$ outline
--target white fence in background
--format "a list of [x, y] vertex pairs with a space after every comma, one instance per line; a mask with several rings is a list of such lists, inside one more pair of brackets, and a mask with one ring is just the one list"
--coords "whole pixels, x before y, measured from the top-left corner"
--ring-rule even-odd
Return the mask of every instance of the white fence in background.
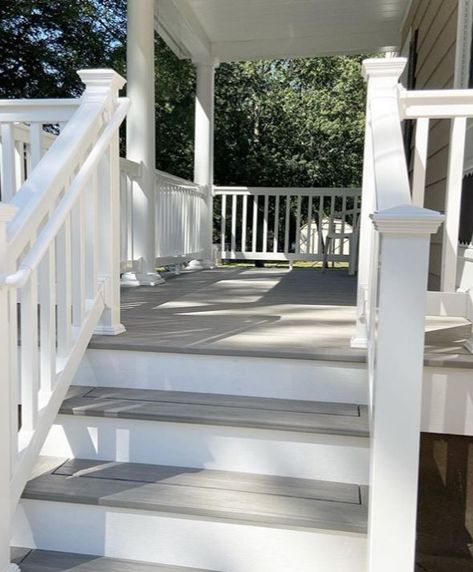
[[[125, 80], [110, 70], [80, 71], [86, 90], [80, 101], [31, 100], [27, 101], [0, 101], [0, 119], [2, 138], [2, 200], [0, 206], [0, 383], [2, 390], [0, 413], [0, 570], [7, 570], [10, 559], [10, 531], [11, 517], [35, 462], [93, 332], [112, 334], [121, 332], [119, 301], [119, 202], [119, 147], [118, 130], [129, 108], [129, 100], [116, 97]], [[53, 141], [42, 129], [43, 124], [63, 124], [61, 134]]]
[[306, 261], [343, 262], [349, 263], [351, 273], [355, 271], [358, 242], [358, 232], [361, 203], [361, 189], [333, 188], [265, 188], [243, 187], [215, 187], [214, 196], [221, 197], [220, 218], [220, 257], [224, 260]]
[[[424, 331], [425, 313], [472, 317], [468, 292], [456, 292], [458, 239], [465, 142], [466, 117], [473, 117], [473, 91], [406, 91], [398, 83], [406, 62], [401, 58], [368, 60], [364, 64], [365, 77], [368, 81], [368, 97], [363, 182], [363, 201], [361, 218], [357, 333], [353, 345], [367, 343], [371, 407], [371, 467], [369, 523], [369, 572], [405, 572], [414, 570], [421, 406], [424, 348]], [[429, 121], [433, 118], [451, 118], [451, 134], [444, 215], [424, 208]], [[441, 292], [427, 292], [430, 241], [444, 220]], [[416, 121], [413, 169], [411, 186], [404, 150], [402, 124], [404, 118]]]
[[[177, 265], [204, 257], [208, 246], [210, 221], [208, 195], [207, 189], [197, 184], [164, 172], [157, 170], [155, 177], [156, 208], [155, 225], [155, 247], [156, 265]], [[140, 178], [140, 166], [132, 161], [121, 159], [121, 272], [140, 270], [141, 247], [136, 231], [136, 213], [139, 206], [139, 186], [134, 183]]]

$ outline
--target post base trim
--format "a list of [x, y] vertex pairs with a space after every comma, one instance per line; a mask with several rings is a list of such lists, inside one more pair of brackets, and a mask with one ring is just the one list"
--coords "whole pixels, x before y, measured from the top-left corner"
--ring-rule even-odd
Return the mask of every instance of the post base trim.
[[94, 335], [108, 335], [113, 336], [118, 335], [123, 333], [127, 330], [124, 325], [120, 323], [115, 325], [108, 326], [104, 326], [98, 325], [94, 330]]
[[131, 272], [127, 272], [122, 275], [121, 282], [121, 286], [131, 287], [146, 286], [154, 286], [165, 283], [165, 281], [158, 272], [142, 273]]

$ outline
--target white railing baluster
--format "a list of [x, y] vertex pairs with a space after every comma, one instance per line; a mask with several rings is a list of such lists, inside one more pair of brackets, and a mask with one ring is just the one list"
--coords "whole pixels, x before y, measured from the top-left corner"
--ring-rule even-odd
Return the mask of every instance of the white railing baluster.
[[463, 169], [465, 149], [466, 117], [457, 117], [452, 120], [448, 167], [445, 206], [446, 219], [444, 226], [442, 252], [441, 290], [445, 292], [454, 292], [456, 288], [456, 276], [460, 218], [461, 194], [463, 178]]
[[56, 377], [56, 284], [55, 255], [54, 242], [49, 248], [39, 268], [39, 293], [40, 315], [40, 365], [41, 369], [40, 384], [40, 394], [49, 393], [54, 389]]
[[313, 252], [312, 247], [312, 220], [313, 200], [313, 196], [309, 194], [308, 201], [308, 210], [307, 233], [307, 253], [311, 253]]
[[237, 195], [233, 195], [232, 199], [231, 212], [231, 250], [233, 256], [236, 251], [236, 233], [237, 211]]
[[19, 188], [24, 182], [26, 178], [25, 167], [25, 146], [23, 142], [18, 140], [14, 142], [15, 169], [16, 177], [16, 186], [15, 193]]
[[71, 347], [72, 309], [72, 302], [71, 273], [72, 269], [71, 258], [71, 230], [70, 215], [68, 215], [60, 232], [58, 233], [56, 241], [56, 253], [57, 259], [56, 263], [57, 283], [57, 355], [61, 358], [67, 358]]
[[273, 253], [277, 253], [279, 249], [278, 245], [279, 225], [280, 198], [280, 196], [276, 195], [275, 199], [275, 203], [274, 226], [274, 230], [273, 249]]
[[284, 242], [284, 253], [287, 255], [289, 252], [289, 244], [290, 222], [290, 199], [291, 199], [290, 195], [286, 195], [285, 221]]
[[21, 422], [21, 427], [24, 432], [31, 432], [35, 430], [38, 411], [39, 375], [38, 334], [38, 291], [37, 274], [35, 270], [21, 292], [21, 334], [20, 338], [21, 352], [21, 401], [22, 405]]
[[296, 222], [295, 248], [295, 253], [300, 253], [300, 237], [301, 215], [301, 211], [302, 197], [300, 194], [297, 198]]
[[43, 133], [42, 124], [38, 123], [32, 123], [30, 127], [30, 146], [31, 164], [30, 168], [33, 169], [35, 168], [41, 159], [43, 152]]
[[80, 327], [84, 319], [85, 309], [86, 274], [85, 269], [86, 261], [85, 252], [85, 200], [83, 195], [82, 195], [72, 212], [71, 223], [71, 249], [72, 257], [74, 262], [72, 266], [72, 323], [74, 327]]
[[264, 197], [263, 221], [263, 235], [262, 252], [268, 252], [268, 220], [269, 200], [269, 196], [266, 194]]
[[248, 204], [247, 195], [243, 195], [242, 218], [241, 241], [241, 246], [242, 252], [246, 252], [247, 246], [247, 216]]
[[6, 202], [12, 198], [16, 191], [17, 181], [15, 167], [15, 147], [13, 133], [13, 127], [11, 123], [2, 123], [0, 129], [2, 144], [2, 168], [0, 173], [1, 177], [1, 201]]
[[226, 195], [224, 195], [223, 197], [222, 195], [221, 212], [221, 251], [222, 253], [226, 251]]
[[257, 228], [258, 222], [258, 195], [254, 195], [253, 206], [253, 215], [252, 238], [252, 252], [256, 252], [257, 250], [257, 244], [258, 226]]
[[[318, 219], [318, 240], [317, 253], [322, 254], [325, 248], [323, 236], [324, 218], [324, 195], [319, 196]], [[333, 211], [329, 214], [333, 215]]]
[[412, 187], [412, 201], [415, 206], [422, 207], [424, 206], [424, 200], [426, 175], [428, 144], [429, 128], [429, 118], [421, 118], [416, 121], [415, 141]]

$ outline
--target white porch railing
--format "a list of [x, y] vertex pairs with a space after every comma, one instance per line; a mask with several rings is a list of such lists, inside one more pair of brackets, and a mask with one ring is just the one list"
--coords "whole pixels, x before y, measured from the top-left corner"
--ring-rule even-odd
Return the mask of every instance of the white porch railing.
[[[29, 100], [5, 100], [0, 103], [0, 117], [2, 121], [0, 129], [0, 197], [2, 201], [9, 201], [23, 184], [46, 151], [48, 150], [56, 138], [54, 134], [44, 131], [43, 124], [58, 124], [59, 129], [68, 120], [78, 107], [79, 101], [72, 99], [66, 100], [40, 100], [33, 103]], [[42, 121], [32, 121], [33, 117], [37, 117]]]
[[[366, 128], [360, 246], [357, 342], [367, 340], [370, 387], [371, 435], [371, 466], [369, 522], [369, 572], [412, 572], [414, 568], [422, 385], [424, 353], [425, 312], [469, 317], [468, 293], [455, 291], [461, 189], [462, 183], [466, 117], [473, 117], [473, 91], [406, 91], [397, 83], [406, 63], [404, 59], [381, 59], [364, 61], [364, 70], [368, 85], [367, 121]], [[423, 208], [430, 118], [452, 118], [445, 215]], [[441, 292], [427, 292], [430, 240], [444, 219]], [[404, 150], [402, 127], [402, 119], [416, 119], [412, 190]]]
[[[119, 167], [118, 129], [129, 108], [129, 100], [116, 97], [125, 80], [110, 70], [79, 71], [86, 88], [81, 101], [4, 101], [0, 102], [0, 122], [2, 126], [2, 199], [0, 205], [0, 378], [2, 397], [0, 404], [0, 570], [15, 570], [16, 566], [10, 565], [10, 528], [12, 515], [44, 441], [60, 407], [72, 378], [94, 330], [103, 333], [113, 334], [121, 332], [119, 301], [118, 201], [119, 185]], [[64, 124], [58, 137], [53, 141], [41, 130], [44, 123]], [[27, 123], [30, 127], [18, 126], [15, 122]], [[50, 149], [43, 154], [50, 141]]]
[[224, 260], [318, 261], [331, 262], [348, 262], [351, 273], [355, 272], [358, 241], [358, 233], [361, 198], [361, 189], [333, 188], [265, 188], [243, 187], [215, 187], [214, 194], [221, 197], [220, 222], [220, 257]]
[[[155, 225], [155, 255], [156, 265], [177, 265], [207, 256], [210, 219], [207, 189], [197, 184], [164, 172], [157, 170], [155, 177], [155, 202], [156, 206]], [[139, 242], [139, 236], [136, 231], [137, 218], [136, 214], [140, 204], [139, 194], [141, 189], [135, 184], [140, 176], [140, 165], [121, 158], [121, 227], [122, 231], [121, 252], [121, 266], [122, 272], [141, 270], [140, 263], [143, 246]]]

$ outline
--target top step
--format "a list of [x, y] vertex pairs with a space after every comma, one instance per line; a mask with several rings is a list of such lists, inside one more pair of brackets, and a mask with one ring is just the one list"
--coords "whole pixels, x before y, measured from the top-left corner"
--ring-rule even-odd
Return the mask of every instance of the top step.
[[365, 437], [369, 437], [367, 409], [365, 405], [307, 401], [215, 394], [152, 390], [96, 387], [73, 387], [60, 410], [61, 414], [70, 415], [119, 418], [168, 422], [243, 427], [261, 429]]

